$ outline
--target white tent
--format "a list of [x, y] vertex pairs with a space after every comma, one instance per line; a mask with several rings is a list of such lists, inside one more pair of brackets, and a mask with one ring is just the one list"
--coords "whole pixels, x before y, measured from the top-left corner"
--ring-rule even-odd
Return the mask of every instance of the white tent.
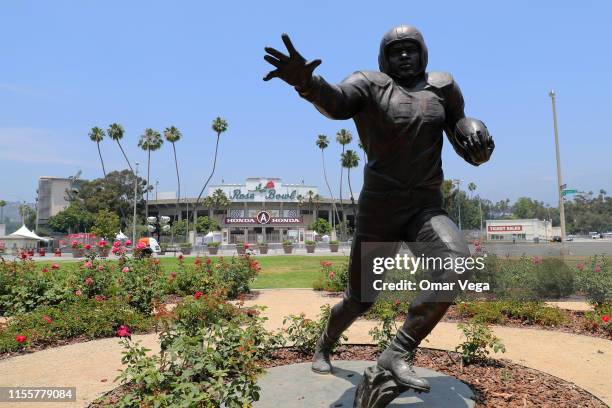
[[32, 239], [42, 241], [48, 241], [48, 239], [47, 238], [43, 238], [39, 236], [35, 233], [31, 231], [24, 225], [23, 224], [18, 230], [8, 235], [6, 238], [28, 239]]
[[120, 241], [123, 240], [127, 240], [128, 238], [120, 229], [120, 232], [116, 235], [115, 239]]

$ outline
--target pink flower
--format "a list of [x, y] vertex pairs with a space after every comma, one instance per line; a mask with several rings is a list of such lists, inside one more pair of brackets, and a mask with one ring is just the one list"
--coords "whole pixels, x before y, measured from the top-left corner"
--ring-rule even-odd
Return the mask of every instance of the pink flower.
[[49, 324], [52, 323], [52, 319], [49, 316], [45, 315], [44, 317], [43, 315], [43, 320]]
[[60, 268], [59, 264], [55, 263], [54, 262], [51, 266], [51, 269], [56, 270]]
[[119, 247], [113, 247], [111, 251], [114, 255], [115, 254], [120, 251]]
[[576, 265], [576, 268], [581, 271], [584, 269], [584, 264], [582, 263], [580, 263]]
[[89, 268], [87, 269], [91, 269], [93, 267], [93, 263], [90, 261], [88, 261], [84, 263], [84, 267]]
[[132, 334], [128, 326], [122, 325], [117, 329], [116, 334], [119, 337], [131, 337], [131, 333]]
[[129, 267], [126, 266], [122, 268], [122, 272], [124, 273], [128, 273], [130, 271]]
[[76, 290], [75, 293], [76, 296], [80, 296], [82, 295], [82, 291], [79, 289], [80, 290]]
[[74, 240], [71, 242], [71, 246], [74, 247], [78, 246], [79, 242], [78, 244], [78, 241]]
[[170, 279], [172, 280], [176, 278], [177, 274], [176, 272], [171, 272], [170, 275]]
[[91, 245], [90, 244], [86, 244], [85, 247], [86, 250], [90, 250], [91, 249]]
[[15, 338], [17, 342], [21, 344], [22, 343], [26, 342], [27, 338], [25, 335], [17, 335]]
[[536, 265], [541, 263], [542, 261], [540, 257], [536, 256], [532, 258], [532, 259], [533, 264], [537, 264]]
[[334, 278], [334, 273], [335, 272], [331, 271], [329, 273], [329, 278], [332, 279]]
[[104, 271], [105, 269], [106, 268], [102, 265], [99, 265], [98, 268], [99, 271]]
[[136, 245], [137, 249], [142, 249], [146, 248], [146, 244], [143, 242], [138, 242], [137, 247]]
[[121, 242], [120, 241], [116, 241], [113, 243], [113, 247], [117, 247], [121, 246]]
[[97, 245], [100, 247], [105, 247], [106, 245], [106, 241], [104, 240], [100, 240]]
[[594, 272], [596, 273], [600, 273], [601, 271], [601, 267], [600, 265], [596, 265], [594, 268]]
[[605, 315], [603, 316], [602, 317], [602, 321], [605, 321], [603, 322], [608, 323], [610, 321], [610, 317], [609, 315]]
[[100, 302], [105, 300], [105, 297], [102, 295], [96, 295], [95, 298], [96, 301]]
[[84, 283], [89, 286], [92, 286], [94, 284], [94, 280], [90, 277], [89, 277], [85, 279]]
[[131, 246], [132, 245], [132, 241], [128, 239], [128, 240], [125, 241], [125, 245], [127, 246]]
[[203, 294], [201, 291], [197, 291], [196, 293], [195, 291], [194, 298], [197, 300], [199, 300]]
[[401, 305], [401, 301], [398, 299], [396, 299], [394, 303], [395, 305], [396, 306], [397, 306]]
[[42, 267], [42, 272], [45, 273], [46, 273], [50, 270], [46, 267], [44, 267], [43, 269]]

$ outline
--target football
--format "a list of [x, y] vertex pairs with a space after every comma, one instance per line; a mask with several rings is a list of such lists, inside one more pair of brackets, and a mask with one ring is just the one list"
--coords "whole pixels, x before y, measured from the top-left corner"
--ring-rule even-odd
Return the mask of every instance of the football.
[[456, 125], [455, 130], [455, 140], [467, 154], [469, 158], [475, 165], [479, 165], [489, 160], [495, 146], [491, 136], [485, 124], [480, 120], [466, 117], [459, 120]]

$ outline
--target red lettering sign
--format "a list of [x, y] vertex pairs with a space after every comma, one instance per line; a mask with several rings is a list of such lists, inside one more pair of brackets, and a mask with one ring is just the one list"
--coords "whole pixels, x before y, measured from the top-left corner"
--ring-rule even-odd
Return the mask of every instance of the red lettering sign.
[[500, 225], [498, 226], [488, 226], [488, 231], [491, 232], [518, 232], [522, 231], [522, 226], [520, 225], [509, 225], [503, 226], [505, 225]]

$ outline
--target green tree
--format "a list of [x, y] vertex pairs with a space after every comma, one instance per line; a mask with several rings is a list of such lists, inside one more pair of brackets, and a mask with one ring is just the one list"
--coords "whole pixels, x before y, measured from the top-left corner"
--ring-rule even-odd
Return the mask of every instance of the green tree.
[[215, 209], [224, 209], [228, 208], [231, 202], [225, 193], [222, 189], [216, 189], [211, 196], [206, 197], [203, 201], [205, 207], [209, 208], [209, 212], [211, 219], [214, 214]]
[[359, 163], [359, 157], [355, 151], [350, 149], [341, 155], [341, 164], [343, 168], [347, 168], [347, 176], [351, 201], [354, 210], [355, 202], [354, 197], [352, 189], [350, 177], [350, 173], [351, 169], [357, 167]]
[[90, 229], [93, 223], [93, 214], [88, 211], [81, 202], [72, 202], [68, 207], [49, 219], [48, 222], [48, 226], [54, 231], [68, 233], [86, 232]]
[[133, 172], [133, 170], [129, 160], [120, 142], [123, 137], [125, 132], [123, 126], [117, 123], [112, 123], [109, 127], [107, 131], [108, 136], [112, 139], [116, 141], [128, 165], [129, 169]]
[[328, 180], [326, 170], [324, 154], [324, 150], [329, 146], [329, 141], [327, 135], [320, 134], [315, 142], [318, 148], [321, 150], [322, 164], [325, 182], [329, 192], [332, 203], [332, 229], [334, 229], [336, 220], [338, 213], [333, 193]]
[[326, 220], [322, 218], [318, 218], [318, 219], [314, 221], [310, 224], [308, 228], [318, 233], [319, 234], [327, 234], [331, 232], [332, 228], [331, 224]]
[[[80, 203], [89, 213], [94, 214], [98, 213], [101, 209], [108, 209], [118, 214], [132, 214], [134, 199], [134, 184], [137, 183], [137, 215], [142, 216], [144, 212], [145, 203], [142, 198], [147, 185], [146, 180], [136, 176], [129, 170], [126, 169], [121, 171], [115, 171], [108, 173], [106, 177], [92, 180], [80, 180], [78, 189], [67, 191], [67, 198], [70, 203]], [[131, 216], [122, 219], [122, 226], [131, 223]]]
[[187, 232], [187, 222], [184, 218], [180, 220], [175, 220], [172, 225], [170, 231], [170, 233], [174, 236], [185, 236]]
[[93, 226], [91, 229], [92, 233], [101, 238], [104, 238], [108, 240], [113, 240], [120, 229], [120, 221], [119, 216], [115, 213], [111, 211], [106, 209], [101, 209], [94, 217]]
[[361, 149], [363, 154], [364, 163], [367, 163], [367, 158], [365, 148], [361, 142], [360, 140], [358, 143], [359, 150], [360, 149]]
[[90, 140], [96, 143], [103, 172], [104, 177], [106, 177], [106, 173], [104, 164], [100, 148], [100, 143], [104, 138], [105, 134], [104, 130], [96, 126], [92, 128], [89, 134], [89, 136]]
[[[147, 128], [144, 132], [139, 141], [138, 146], [147, 152], [147, 186], [150, 186], [150, 174], [151, 152], [160, 149], [163, 143], [163, 140], [160, 133], [151, 128]], [[145, 210], [145, 220], [148, 216], [148, 207], [149, 187], [147, 187], [146, 194], [145, 203], [146, 201]]]
[[[342, 147], [341, 159], [344, 156], [346, 145], [352, 141], [352, 136], [351, 132], [346, 129], [342, 129], [336, 133], [336, 139], [337, 141]], [[343, 199], [342, 195], [343, 175], [344, 166], [341, 165], [340, 181], [339, 190], [339, 194], [340, 206], [342, 210], [344, 215]]]
[[469, 189], [471, 196], [473, 193], [477, 188], [476, 184], [472, 182], [471, 181], [468, 185], [468, 191]]
[[216, 141], [214, 158], [212, 171], [211, 172], [200, 192], [194, 206], [194, 211], [193, 222], [195, 226], [197, 223], [197, 207], [204, 192], [208, 184], [212, 178], [215, 172], [218, 153], [218, 148], [221, 134], [227, 131], [228, 127], [227, 121], [220, 117], [218, 117], [213, 120], [212, 125], [212, 129], [216, 134]]
[[[169, 126], [164, 131], [164, 135], [167, 141], [172, 144], [173, 151], [176, 171], [177, 181], [177, 191], [178, 189], [177, 198], [177, 211], [180, 215], [180, 208], [181, 188], [178, 163], [175, 144], [181, 139], [182, 135], [180, 131], [174, 126]], [[179, 218], [176, 216], [175, 220]]]
[[36, 222], [36, 212], [31, 206], [24, 203], [24, 204], [20, 205], [18, 210], [23, 224], [30, 230], [34, 230]]
[[197, 232], [202, 234], [206, 234], [210, 231], [214, 230], [218, 230], [218, 226], [217, 222], [213, 219], [212, 219], [207, 216], [203, 216], [205, 217], [198, 217], [197, 223], [196, 226], [196, 230]]

